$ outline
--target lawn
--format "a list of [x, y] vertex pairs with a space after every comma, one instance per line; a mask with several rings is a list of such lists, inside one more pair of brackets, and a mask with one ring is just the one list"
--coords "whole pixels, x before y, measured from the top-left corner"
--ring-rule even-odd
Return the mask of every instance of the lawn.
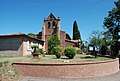
[[0, 81], [4, 81], [4, 80], [6, 81], [11, 80], [9, 81], [14, 81], [18, 80], [18, 79], [23, 77], [24, 76], [20, 76], [18, 71], [17, 71], [12, 67], [11, 63], [16, 62], [35, 62], [47, 64], [48, 62], [49, 64], [56, 63], [66, 63], [70, 62], [68, 63], [84, 62], [90, 62], [103, 61], [112, 60], [112, 58], [102, 57], [98, 56], [98, 58], [94, 58], [94, 56], [83, 54], [78, 54], [73, 58], [75, 59], [69, 59], [65, 56], [62, 56], [61, 59], [57, 59], [55, 55], [47, 55], [44, 57], [41, 55], [39, 59], [36, 59], [31, 56], [21, 57], [9, 57], [11, 56], [7, 57], [2, 57], [1, 55], [0, 60]]
[[65, 56], [63, 56], [59, 59], [57, 59], [55, 55], [47, 55], [44, 57], [41, 55], [39, 59], [36, 59], [31, 56], [23, 57], [0, 57], [0, 62], [3, 61], [9, 61], [10, 63], [15, 62], [32, 62], [47, 63], [64, 63], [68, 62], [66, 63], [71, 62], [71, 63], [78, 62], [90, 62], [103, 61], [110, 60], [113, 58], [101, 57], [99, 56], [96, 58], [93, 57], [95, 56], [83, 54], [75, 54], [77, 55], [73, 58], [75, 59], [69, 59]]

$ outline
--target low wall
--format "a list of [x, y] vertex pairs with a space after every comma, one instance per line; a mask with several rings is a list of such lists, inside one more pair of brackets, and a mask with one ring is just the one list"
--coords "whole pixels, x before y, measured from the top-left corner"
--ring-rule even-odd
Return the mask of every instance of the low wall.
[[48, 64], [32, 63], [13, 63], [13, 66], [24, 76], [40, 77], [55, 78], [84, 78], [93, 77], [102, 76], [109, 75], [115, 73], [119, 71], [119, 59], [115, 59], [105, 62], [88, 62], [80, 63], [82, 62], [76, 63], [66, 63], [52, 64]]

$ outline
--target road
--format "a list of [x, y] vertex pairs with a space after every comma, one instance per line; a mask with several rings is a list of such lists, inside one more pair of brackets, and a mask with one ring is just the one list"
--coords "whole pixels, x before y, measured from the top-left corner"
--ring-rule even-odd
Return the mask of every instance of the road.
[[67, 79], [53, 78], [42, 78], [38, 77], [40, 78], [36, 77], [28, 77], [24, 78], [21, 80], [18, 81], [120, 81], [120, 71], [116, 73], [108, 76], [99, 77], [93, 78], [79, 79]]

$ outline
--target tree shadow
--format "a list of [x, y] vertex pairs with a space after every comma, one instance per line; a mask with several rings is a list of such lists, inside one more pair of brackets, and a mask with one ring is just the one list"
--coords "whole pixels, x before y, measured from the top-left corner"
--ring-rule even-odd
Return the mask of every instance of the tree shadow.
[[52, 59], [59, 59], [57, 57], [53, 57]]
[[96, 57], [90, 56], [86, 56], [84, 57], [79, 57], [82, 59], [87, 59], [94, 58]]
[[67, 57], [63, 57], [60, 59], [70, 59]]
[[[58, 59], [69, 59], [68, 57], [62, 57], [60, 58]], [[51, 58], [53, 59], [57, 59], [59, 58], [56, 57]]]

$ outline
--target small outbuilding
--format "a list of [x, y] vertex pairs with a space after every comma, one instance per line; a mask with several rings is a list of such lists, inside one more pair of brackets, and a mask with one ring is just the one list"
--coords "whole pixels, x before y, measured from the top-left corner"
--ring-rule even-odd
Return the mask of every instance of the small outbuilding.
[[17, 33], [19, 34], [4, 34], [0, 35], [0, 56], [22, 56], [31, 55], [32, 50], [31, 46], [34, 45], [38, 45], [40, 49], [41, 48], [42, 49], [44, 45], [44, 41], [40, 39], [29, 36], [21, 33]]

